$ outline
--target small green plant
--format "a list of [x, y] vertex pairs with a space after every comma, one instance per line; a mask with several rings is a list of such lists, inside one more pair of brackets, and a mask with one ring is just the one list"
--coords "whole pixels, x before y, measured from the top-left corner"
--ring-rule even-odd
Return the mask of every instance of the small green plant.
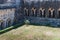
[[25, 20], [25, 24], [28, 26], [30, 23], [30, 21], [29, 20]]

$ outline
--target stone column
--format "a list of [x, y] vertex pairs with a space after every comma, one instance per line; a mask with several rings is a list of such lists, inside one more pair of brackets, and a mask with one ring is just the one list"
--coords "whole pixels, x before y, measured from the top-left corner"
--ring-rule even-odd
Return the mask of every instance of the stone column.
[[59, 10], [60, 12], [60, 7], [57, 11], [57, 15], [58, 19], [60, 16], [59, 13], [60, 15]]
[[54, 9], [52, 9], [51, 12], [51, 17], [56, 16], [52, 14], [55, 14], [53, 13]]
[[25, 14], [27, 13], [25, 13], [26, 9], [27, 8], [24, 8], [24, 16], [27, 16]]
[[53, 11], [51, 9], [51, 17], [53, 17]]
[[[42, 15], [42, 8], [40, 8], [39, 10], [40, 18]], [[41, 11], [41, 12], [40, 13], [40, 11]]]
[[11, 27], [13, 25], [13, 21], [14, 21], [12, 18], [11, 23]]
[[0, 23], [0, 31], [1, 29], [1, 21]]
[[44, 14], [45, 9], [42, 9], [42, 16], [43, 18]]
[[14, 14], [12, 18], [10, 18], [11, 22], [11, 25], [13, 25], [14, 19]]
[[38, 11], [38, 15], [36, 16], [40, 17], [40, 10], [41, 12], [40, 8]]
[[[31, 15], [35, 16], [35, 9], [33, 7], [31, 11], [32, 14]], [[32, 13], [32, 11], [33, 11], [33, 12]]]
[[34, 16], [36, 16], [36, 9], [34, 9]]
[[27, 16], [29, 16], [28, 12], [28, 8], [27, 10], [26, 8]]
[[[24, 8], [24, 14], [26, 14], [25, 16], [28, 16], [28, 9], [26, 8]], [[26, 10], [26, 13], [25, 12]]]
[[49, 10], [48, 17], [51, 17], [51, 8], [50, 9], [49, 7], [48, 12]]
[[4, 23], [4, 21], [0, 20], [1, 22], [1, 29], [4, 29], [5, 28]]
[[49, 12], [48, 13], [49, 9], [47, 8], [45, 8], [45, 13], [46, 11], [45, 16], [47, 18], [48, 18]]
[[32, 8], [31, 11], [30, 16], [32, 16]]
[[6, 24], [7, 25], [5, 20], [4, 23], [4, 28], [6, 28]]
[[8, 20], [6, 20], [6, 27], [8, 27]]

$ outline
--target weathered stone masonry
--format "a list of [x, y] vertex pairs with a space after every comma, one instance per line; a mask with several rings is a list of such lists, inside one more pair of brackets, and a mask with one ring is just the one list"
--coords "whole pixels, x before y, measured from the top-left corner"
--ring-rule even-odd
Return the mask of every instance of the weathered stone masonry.
[[58, 0], [53, 0], [55, 1], [51, 0], [52, 1], [46, 0], [41, 0], [43, 1], [39, 0], [36, 0], [38, 1], [32, 0], [33, 1], [29, 0], [31, 1], [25, 0], [24, 1], [24, 13], [26, 17], [26, 20], [27, 18], [30, 22], [30, 23], [43, 25], [48, 25], [48, 24], [52, 26], [60, 26], [60, 1]]
[[3, 29], [7, 27], [12, 25], [14, 21], [14, 19], [15, 15], [14, 17], [15, 12], [15, 8], [12, 8], [8, 9], [0, 9], [0, 29]]
[[44, 25], [59, 26], [60, 26], [60, 1], [58, 0], [50, 0], [52, 1], [48, 0], [41, 0], [43, 1], [39, 0], [18, 0], [20, 1], [15, 0], [17, 3], [13, 5], [8, 6], [10, 5], [6, 4], [8, 5], [4, 5], [0, 6], [0, 29], [3, 29], [13, 25], [15, 25], [19, 23], [23, 23], [25, 19], [26, 20], [29, 20], [31, 24], [35, 24]]
[[7, 2], [8, 3], [0, 4], [0, 30], [4, 29], [11, 26], [18, 24], [18, 23], [21, 24], [24, 22], [24, 18], [22, 12], [23, 12], [22, 8], [23, 10], [23, 1], [21, 0], [6, 0]]

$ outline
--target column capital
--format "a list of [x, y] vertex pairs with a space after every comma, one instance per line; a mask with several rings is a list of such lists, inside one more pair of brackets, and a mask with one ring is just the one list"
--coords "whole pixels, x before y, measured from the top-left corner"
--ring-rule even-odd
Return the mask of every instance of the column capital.
[[37, 9], [33, 8], [31, 9], [34, 11]]
[[23, 8], [26, 10], [28, 8]]
[[57, 10], [60, 11], [60, 8]]
[[42, 8], [39, 8], [39, 10], [42, 10]]
[[51, 8], [47, 9], [50, 11], [51, 11]]

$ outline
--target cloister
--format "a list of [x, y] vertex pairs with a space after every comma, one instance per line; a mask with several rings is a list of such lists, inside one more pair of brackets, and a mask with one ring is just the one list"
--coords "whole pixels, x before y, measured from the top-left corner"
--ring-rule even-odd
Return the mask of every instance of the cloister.
[[[34, 8], [29, 9], [25, 8], [24, 9], [25, 16], [29, 16], [42, 17], [46, 17], [47, 16], [49, 18], [60, 18], [60, 7], [58, 10], [57, 8], [57, 13], [55, 13], [55, 9], [54, 8], [50, 8], [46, 11], [49, 13], [46, 13], [45, 8], [41, 8], [37, 9], [33, 7]], [[30, 10], [30, 14], [29, 12]]]
[[3, 29], [12, 25], [14, 20], [15, 8], [10, 8], [12, 9], [0, 9], [0, 29]]
[[[0, 7], [1, 8], [0, 11], [0, 27], [3, 29], [9, 26], [11, 26], [16, 23], [17, 25], [17, 23], [21, 23], [25, 21], [25, 18], [27, 21], [27, 18], [30, 22], [31, 23], [42, 24], [40, 25], [45, 24], [58, 25], [60, 25], [60, 1], [58, 0], [59, 1], [55, 0], [56, 1], [50, 0], [52, 1], [46, 0], [41, 0], [43, 1], [39, 0], [31, 0], [33, 1], [29, 0], [21, 0], [17, 1], [17, 3], [13, 5], [8, 6], [10, 5], [7, 6], [7, 4], [5, 5], [4, 3], [4, 5]], [[17, 0], [15, 0], [15, 1], [16, 1]], [[20, 2], [19, 3], [19, 1], [20, 1]], [[36, 21], [37, 20], [39, 21]]]

